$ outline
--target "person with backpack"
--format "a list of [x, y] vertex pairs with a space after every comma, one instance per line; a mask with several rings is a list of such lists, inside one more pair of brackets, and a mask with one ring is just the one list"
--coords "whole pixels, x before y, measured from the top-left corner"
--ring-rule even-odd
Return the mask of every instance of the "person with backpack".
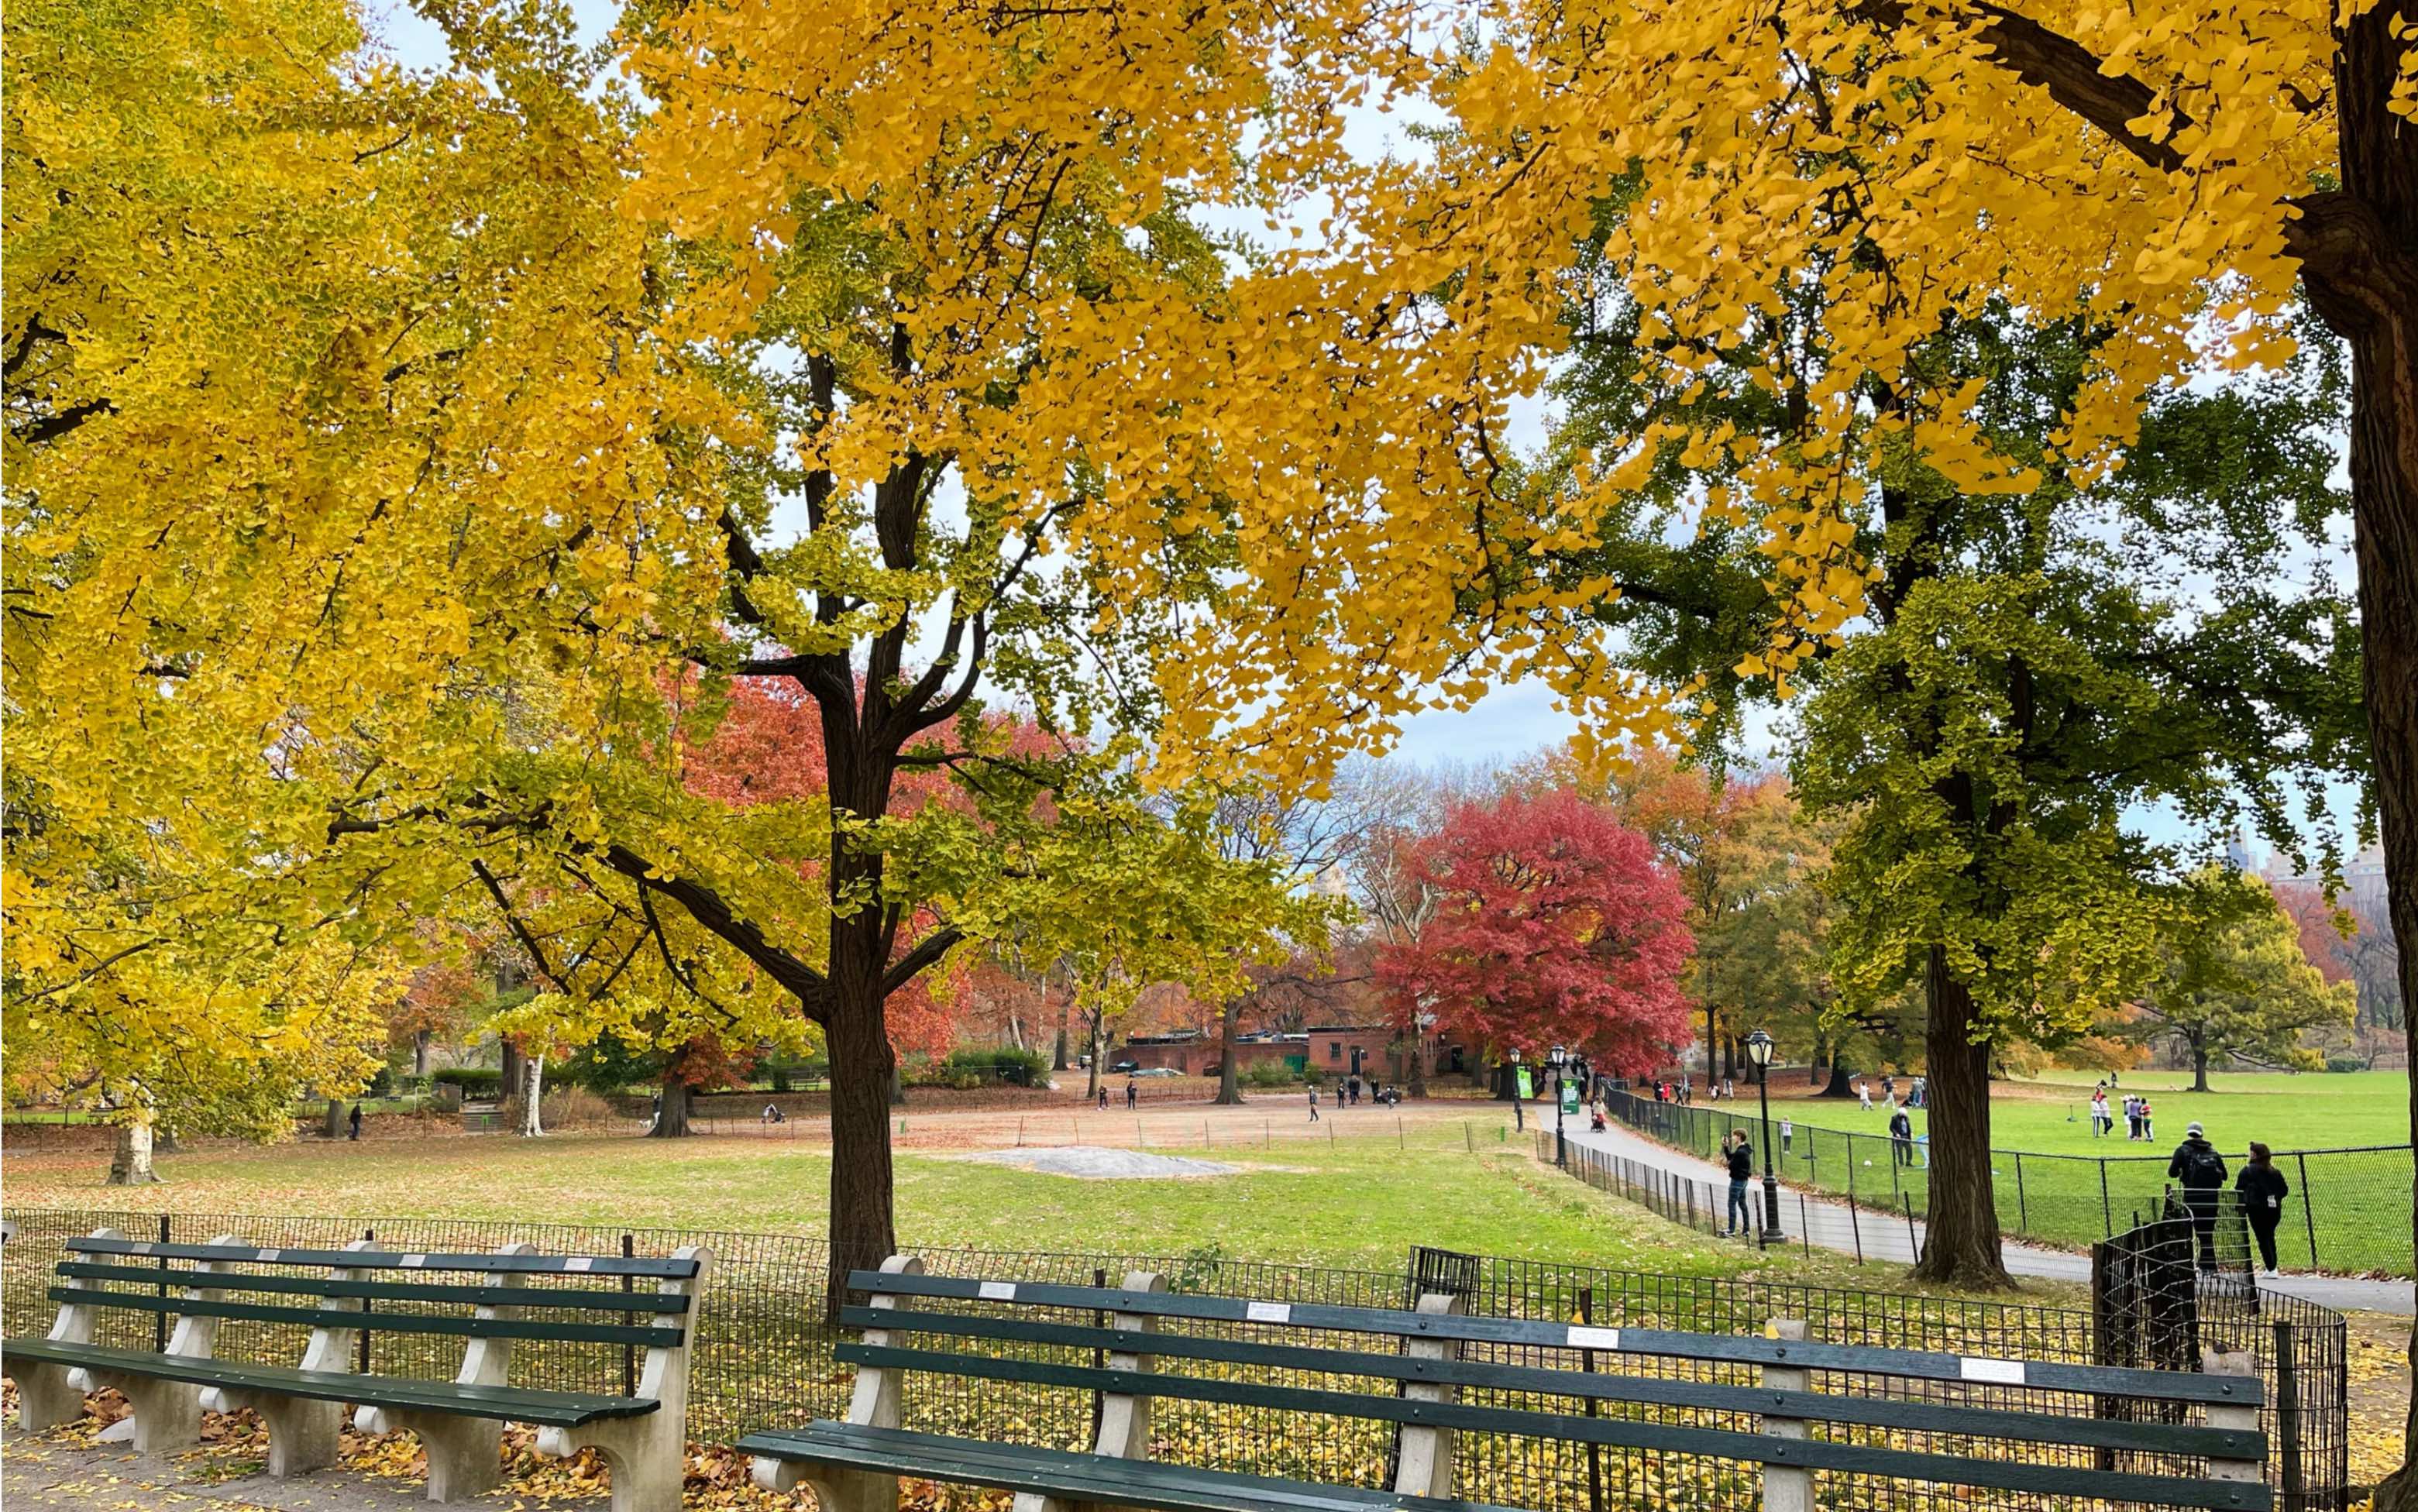
[[1751, 1144], [1745, 1130], [1733, 1130], [1728, 1138], [1725, 1158], [1729, 1177], [1726, 1220], [1728, 1226], [1723, 1238], [1743, 1235], [1752, 1227], [1752, 1209], [1749, 1197], [1750, 1184], [1753, 1172]]
[[2257, 1245], [2262, 1269], [2272, 1273], [2278, 1269], [2276, 1235], [2283, 1211], [2283, 1200], [2289, 1193], [2288, 1184], [2273, 1164], [2270, 1146], [2254, 1140], [2248, 1146], [2248, 1157], [2234, 1184], [2239, 1202]]
[[2183, 1205], [2193, 1223], [2197, 1245], [2198, 1267], [2204, 1274], [2216, 1272], [2214, 1231], [2221, 1192], [2228, 1173], [2226, 1163], [2204, 1135], [2203, 1125], [2196, 1121], [2188, 1124], [2186, 1138], [2171, 1156], [2167, 1176], [2181, 1186]]

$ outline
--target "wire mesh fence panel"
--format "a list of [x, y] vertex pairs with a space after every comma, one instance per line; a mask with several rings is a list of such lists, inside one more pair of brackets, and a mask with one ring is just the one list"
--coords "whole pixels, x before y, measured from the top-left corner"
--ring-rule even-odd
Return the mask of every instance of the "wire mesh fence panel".
[[[2291, 1188], [2277, 1214], [2274, 1235], [2282, 1269], [2416, 1275], [2408, 1205], [2417, 1156], [2410, 1145], [2276, 1153], [2273, 1162]], [[2002, 1232], [2075, 1250], [2154, 1218], [2174, 1183], [2167, 1153], [2101, 1156], [1993, 1150], [1991, 1181]], [[1930, 1151], [1926, 1138], [1838, 1129], [1801, 1123], [1791, 1113], [1773, 1119], [1778, 1174], [1785, 1182], [1850, 1198], [1866, 1206], [1924, 1217], [1929, 1207]], [[1740, 1105], [1679, 1105], [1616, 1090], [1606, 1094], [1609, 1115], [1649, 1138], [1710, 1160], [1732, 1130], [1745, 1130], [1762, 1150], [1762, 1119]], [[2226, 1153], [2228, 1184], [2236, 1178], [2247, 1155]]]
[[[1814, 1341], [2018, 1359], [2189, 1367], [2174, 1339], [2251, 1352], [2268, 1386], [2270, 1436], [2297, 1446], [2269, 1466], [2292, 1512], [2339, 1505], [2347, 1474], [2343, 1320], [2324, 1309], [2255, 1290], [2239, 1217], [2215, 1223], [2217, 1271], [2198, 1273], [2196, 1214], [2180, 1210], [2157, 1235], [2128, 1240], [2091, 1311], [1934, 1298], [1740, 1278], [1683, 1277], [1420, 1248], [1397, 1272], [1324, 1268], [1225, 1258], [918, 1248], [931, 1274], [1117, 1287], [1134, 1271], [1155, 1274], [1172, 1292], [1401, 1309], [1429, 1291], [1457, 1295], [1464, 1312], [1488, 1317], [1724, 1335], [1759, 1334], [1777, 1319], [1802, 1319]], [[134, 1236], [330, 1248], [374, 1234], [377, 1248], [457, 1254], [524, 1241], [550, 1253], [657, 1256], [701, 1244], [716, 1257], [695, 1316], [690, 1433], [707, 1443], [844, 1413], [852, 1373], [833, 1352], [846, 1333], [827, 1323], [825, 1245], [804, 1236], [420, 1219], [174, 1215], [29, 1210], [0, 1257], [0, 1297], [9, 1336], [44, 1333], [54, 1311], [46, 1291], [68, 1238], [108, 1225]], [[1737, 1460], [1474, 1431], [1458, 1443], [1462, 1496], [1547, 1512], [1734, 1508], [1757, 1500], [1757, 1472]], [[1154, 1414], [1154, 1454], [1178, 1463], [1370, 1489], [1390, 1483], [1395, 1430], [1378, 1419], [1308, 1417], [1284, 1409], [1162, 1398]], [[1064, 1449], [1085, 1446], [1096, 1424], [1096, 1398], [1087, 1390], [929, 1372], [908, 1381], [908, 1428]], [[2090, 1397], [1982, 1382], [1909, 1381], [1870, 1373], [1816, 1372], [1814, 1390], [2077, 1416], [2107, 1411]], [[1472, 1361], [1733, 1385], [1755, 1384], [1750, 1366], [1485, 1342], [1467, 1347]], [[1753, 1429], [1751, 1413], [1473, 1385], [1464, 1402], [1642, 1423]], [[617, 1345], [525, 1343], [513, 1355], [516, 1382], [559, 1389], [628, 1391], [631, 1356]], [[1843, 1507], [2018, 1506], [2013, 1494], [1824, 1474], [1816, 1477], [1817, 1504]], [[1818, 1425], [1815, 1434], [1841, 1442], [2040, 1462], [2088, 1453], [1890, 1426]], [[378, 1328], [371, 1316], [368, 1366], [378, 1373], [443, 1377], [459, 1364], [460, 1340]], [[1319, 1368], [1183, 1361], [1186, 1375], [1380, 1396], [1399, 1390], [1393, 1382]], [[1268, 1323], [1169, 1319], [1164, 1328], [1302, 1347], [1392, 1352], [1399, 1342]], [[1642, 1192], [1673, 1214], [1709, 1214], [1709, 1202], [1636, 1168], [1575, 1160], [1573, 1170], [1613, 1191]], [[219, 1336], [225, 1356], [289, 1364], [300, 1356], [299, 1326], [230, 1324]], [[1096, 1360], [1080, 1348], [1001, 1341], [982, 1346], [1010, 1356], [1090, 1366]], [[2121, 1469], [2196, 1474], [2196, 1462], [2136, 1455], [2102, 1460]], [[1105, 1320], [1079, 1309], [1040, 1309], [1054, 1321], [1095, 1324]], [[980, 1310], [1000, 1305], [918, 1300], [919, 1308]], [[980, 1494], [960, 1488], [941, 1493], [951, 1506], [975, 1506]], [[107, 1343], [145, 1344], [135, 1319]]]

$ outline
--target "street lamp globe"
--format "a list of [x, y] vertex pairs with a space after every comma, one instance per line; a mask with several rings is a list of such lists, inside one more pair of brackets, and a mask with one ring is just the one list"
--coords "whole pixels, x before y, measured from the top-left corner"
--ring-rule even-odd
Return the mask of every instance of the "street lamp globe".
[[1551, 1063], [1557, 1067], [1565, 1064], [1568, 1057], [1567, 1049], [1564, 1046], [1555, 1045], [1549, 1049], [1549, 1056]]
[[1763, 1030], [1758, 1027], [1746, 1037], [1745, 1046], [1750, 1061], [1760, 1069], [1768, 1069], [1775, 1047], [1775, 1041]]

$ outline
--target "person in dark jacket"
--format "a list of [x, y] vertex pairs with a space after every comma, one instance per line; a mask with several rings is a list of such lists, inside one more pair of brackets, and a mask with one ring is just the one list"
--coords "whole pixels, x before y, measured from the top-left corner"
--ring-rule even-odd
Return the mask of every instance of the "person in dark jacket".
[[1725, 1157], [1729, 1176], [1726, 1237], [1746, 1233], [1752, 1226], [1752, 1209], [1749, 1197], [1749, 1188], [1753, 1170], [1751, 1144], [1745, 1130], [1735, 1130], [1729, 1138]]
[[2255, 1140], [2248, 1145], [2248, 1158], [2235, 1181], [2237, 1197], [2257, 1245], [2263, 1269], [2272, 1273], [2278, 1268], [2276, 1236], [2283, 1211], [2283, 1201], [2289, 1192], [2288, 1184], [2273, 1164], [2270, 1146]]
[[350, 1139], [356, 1141], [360, 1140], [363, 1119], [360, 1104], [356, 1103], [350, 1112], [349, 1119]]
[[1910, 1118], [1902, 1107], [1891, 1115], [1889, 1127], [1893, 1156], [1896, 1164], [1909, 1167], [1914, 1164], [1913, 1133]]
[[2223, 1158], [2205, 1137], [2202, 1123], [2196, 1121], [2187, 1125], [2186, 1138], [2171, 1156], [2167, 1176], [2181, 1187], [2184, 1206], [2192, 1220], [2197, 1244], [2198, 1268], [2206, 1274], [2217, 1270], [2214, 1233], [2221, 1191], [2228, 1172]]

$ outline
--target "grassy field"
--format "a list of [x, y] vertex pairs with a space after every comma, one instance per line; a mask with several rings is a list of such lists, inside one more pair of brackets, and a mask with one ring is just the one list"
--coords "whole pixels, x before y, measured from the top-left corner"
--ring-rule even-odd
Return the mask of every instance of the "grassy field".
[[[1536, 1165], [1523, 1139], [1497, 1140], [1492, 1112], [1481, 1120], [1439, 1119], [1409, 1124], [1407, 1139], [1278, 1140], [1271, 1150], [1215, 1149], [1233, 1175], [1182, 1181], [1096, 1181], [1046, 1175], [941, 1153], [900, 1152], [896, 1166], [898, 1226], [904, 1245], [1191, 1256], [1196, 1254], [1399, 1273], [1410, 1245], [1685, 1275], [1768, 1275], [1825, 1284], [1896, 1289], [1898, 1274], [1824, 1254], [1767, 1254], [1693, 1233]], [[534, 1142], [495, 1137], [215, 1148], [162, 1158], [163, 1184], [132, 1190], [99, 1184], [107, 1161], [88, 1152], [32, 1152], [8, 1157], [8, 1207], [184, 1214], [492, 1219], [814, 1235], [822, 1233], [830, 1156], [811, 1147], [733, 1137], [669, 1142], [563, 1135]], [[2077, 1298], [2059, 1289], [2040, 1299], [2072, 1305]]]
[[[2293, 1190], [2278, 1240], [2286, 1268], [2411, 1275], [2408, 1079], [2399, 1071], [2338, 1075], [2216, 1074], [2211, 1093], [2191, 1093], [2188, 1074], [2142, 1072], [2126, 1074], [2120, 1087], [2149, 1093], [2154, 1115], [2155, 1140], [2127, 1142], [2120, 1119], [2114, 1134], [2094, 1139], [2087, 1114], [2093, 1076], [2060, 1071], [2033, 1081], [1993, 1084], [1994, 1168], [2001, 1224], [2010, 1230], [2059, 1245], [2081, 1245], [2157, 1212], [2167, 1184], [2166, 1166], [2189, 1122], [2199, 1119], [2231, 1165], [2252, 1138], [2273, 1145]], [[1870, 1113], [1840, 1100], [1792, 1099], [1781, 1109], [1797, 1126], [1783, 1179], [1923, 1212], [1928, 1170], [1893, 1166], [1886, 1134], [1888, 1115], [1877, 1102]], [[1743, 1097], [1733, 1103], [1699, 1104], [1675, 1141], [1706, 1149], [1730, 1122], [1752, 1124], [1754, 1105]], [[2284, 1152], [2396, 1145], [2398, 1151], [2292, 1158]], [[1927, 1132], [1928, 1111], [1915, 1108], [1910, 1115], [1918, 1137]]]

